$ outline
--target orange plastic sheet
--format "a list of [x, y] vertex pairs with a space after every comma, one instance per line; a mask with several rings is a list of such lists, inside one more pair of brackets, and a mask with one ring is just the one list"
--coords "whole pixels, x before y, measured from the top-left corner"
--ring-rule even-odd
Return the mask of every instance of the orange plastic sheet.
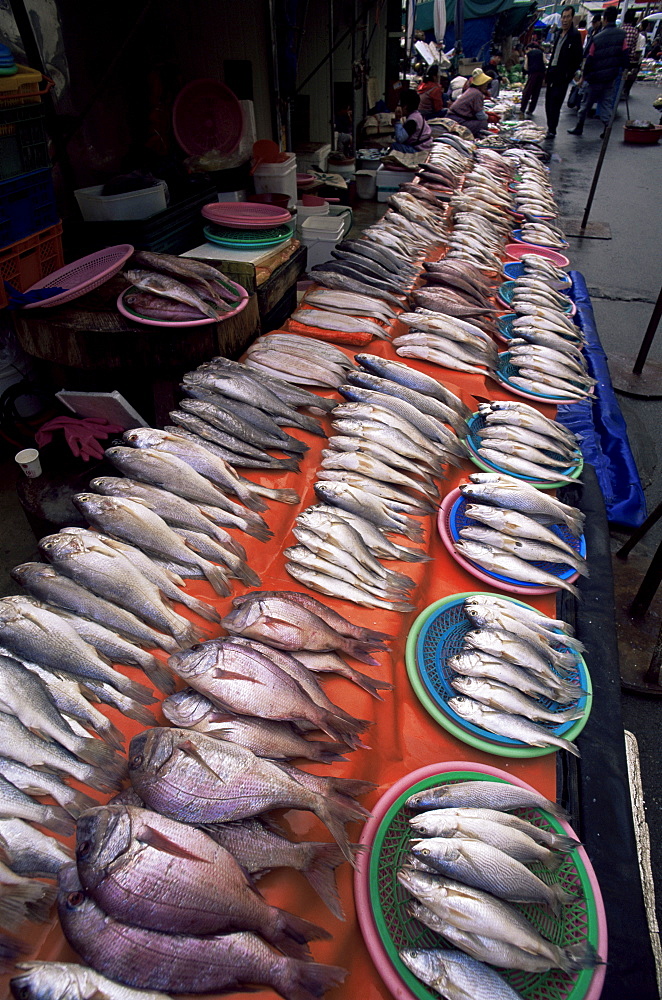
[[[346, 763], [302, 765], [318, 774], [373, 781], [377, 787], [361, 801], [369, 809], [396, 780], [425, 765], [456, 759], [491, 764], [522, 778], [550, 798], [556, 798], [555, 753], [536, 758], [511, 760], [483, 753], [459, 741], [439, 726], [420, 705], [409, 684], [404, 659], [407, 634], [417, 614], [434, 601], [454, 593], [485, 590], [486, 586], [455, 563], [441, 542], [433, 517], [425, 522], [425, 547], [433, 559], [426, 563], [388, 563], [389, 567], [409, 574], [418, 583], [412, 599], [417, 611], [406, 615], [369, 609], [321, 595], [314, 595], [353, 622], [393, 635], [390, 654], [378, 654], [379, 668], [354, 663], [361, 670], [394, 684], [381, 702], [343, 678], [321, 674], [327, 695], [350, 714], [374, 722], [363, 738], [369, 747], [350, 754]], [[364, 944], [354, 908], [351, 866], [345, 862], [336, 872], [346, 919], [344, 923], [333, 917], [301, 874], [285, 868], [271, 873], [257, 884], [269, 902], [323, 926], [333, 935], [329, 941], [311, 943], [314, 960], [345, 967], [349, 973], [343, 985], [327, 993], [328, 1000], [384, 1000], [391, 996], [376, 970]], [[287, 429], [310, 446], [298, 473], [246, 472], [247, 478], [265, 486], [294, 488], [302, 498], [297, 506], [271, 502], [264, 516], [275, 536], [265, 544], [237, 531], [253, 569], [259, 574], [264, 590], [303, 590], [284, 570], [283, 550], [296, 542], [290, 531], [298, 512], [317, 502], [313, 487], [326, 439], [307, 432]], [[517, 399], [488, 378], [453, 371], [407, 358], [407, 364], [441, 381], [470, 405], [482, 399]], [[41, 959], [76, 961], [56, 921], [48, 930], [29, 925], [36, 951]], [[330, 841], [326, 828], [311, 813], [290, 811], [283, 815], [294, 839]], [[230, 609], [232, 598], [219, 599], [206, 581], [188, 581], [187, 591], [210, 600], [223, 614]], [[343, 348], [350, 356], [362, 350], [399, 361], [391, 342], [374, 340], [368, 348]], [[460, 470], [449, 467], [448, 479], [441, 485], [444, 496], [476, 468], [468, 460]], [[108, 708], [107, 713], [129, 739], [143, 728]], [[554, 618], [555, 596], [522, 598]], [[207, 629], [210, 639], [223, 631], [177, 605], [177, 610]], [[140, 671], [120, 666], [122, 672], [146, 683]], [[351, 839], [358, 840], [361, 830], [360, 823], [347, 827]], [[272, 990], [257, 990], [254, 997], [275, 1000]], [[234, 597], [252, 590], [235, 581]], [[328, 416], [320, 419], [329, 435], [333, 433]], [[539, 407], [547, 416], [554, 417], [556, 407]], [[396, 323], [395, 336], [405, 331], [404, 324]], [[223, 994], [237, 1000], [243, 993]], [[396, 541], [414, 544], [399, 536]]]

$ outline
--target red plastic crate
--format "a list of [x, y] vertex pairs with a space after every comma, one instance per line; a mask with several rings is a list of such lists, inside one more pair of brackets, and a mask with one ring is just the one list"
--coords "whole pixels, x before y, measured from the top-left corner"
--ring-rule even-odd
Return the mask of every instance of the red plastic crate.
[[0, 250], [0, 309], [8, 304], [3, 282], [7, 281], [21, 292], [25, 291], [36, 282], [63, 266], [64, 261], [61, 236], [63, 227], [59, 223]]
[[648, 129], [630, 127], [626, 124], [624, 127], [624, 142], [635, 144], [656, 144], [662, 135], [662, 126], [658, 125]]

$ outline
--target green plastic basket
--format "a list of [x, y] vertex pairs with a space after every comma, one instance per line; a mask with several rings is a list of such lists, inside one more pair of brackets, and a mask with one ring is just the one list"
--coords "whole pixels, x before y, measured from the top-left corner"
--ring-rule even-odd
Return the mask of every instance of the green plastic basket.
[[[516, 740], [512, 741], [501, 740], [485, 730], [454, 720], [431, 696], [421, 677], [417, 659], [417, 643], [421, 631], [429, 619], [450, 606], [473, 596], [495, 596], [487, 592], [465, 592], [449, 596], [433, 603], [423, 610], [414, 622], [407, 637], [405, 656], [406, 668], [411, 685], [420, 703], [435, 721], [459, 740], [484, 752], [512, 758], [529, 758], [547, 755], [556, 751], [555, 747], [531, 747]], [[584, 715], [562, 733], [564, 738], [572, 741], [581, 733], [589, 717], [592, 705], [592, 685], [590, 675], [582, 657], [577, 655], [580, 670], [579, 679], [586, 693]], [[501, 600], [508, 600], [523, 607], [535, 610], [525, 603], [500, 594]], [[468, 622], [466, 632], [475, 627]], [[458, 651], [454, 649], [449, 655]]]
[[[405, 907], [412, 897], [397, 880], [397, 873], [408, 850], [413, 831], [407, 820], [415, 814], [404, 805], [408, 797], [416, 792], [441, 784], [472, 780], [503, 780], [477, 771], [452, 771], [429, 777], [412, 785], [393, 802], [379, 826], [372, 847], [369, 871], [369, 890], [375, 927], [390, 962], [410, 992], [420, 1000], [439, 1000], [439, 996], [414, 976], [401, 961], [398, 952], [404, 948], [449, 948], [448, 943], [439, 935], [408, 914]], [[530, 864], [529, 869], [548, 884], [558, 883], [577, 898], [556, 917], [543, 906], [536, 904], [514, 904], [547, 939], [562, 947], [589, 942], [599, 953], [600, 929], [593, 885], [583, 861], [576, 850], [566, 854], [564, 864], [552, 874], [541, 864]], [[568, 974], [557, 968], [541, 973], [497, 969], [503, 977], [526, 1000], [583, 1000], [594, 978], [594, 969]], [[566, 828], [547, 812], [535, 809], [517, 809], [516, 814], [542, 828], [567, 833]]]

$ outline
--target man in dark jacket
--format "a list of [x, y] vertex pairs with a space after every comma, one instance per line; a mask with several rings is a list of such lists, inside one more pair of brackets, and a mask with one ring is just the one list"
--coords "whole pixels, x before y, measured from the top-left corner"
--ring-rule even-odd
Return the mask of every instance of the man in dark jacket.
[[570, 81], [581, 64], [582, 58], [582, 48], [581, 37], [573, 22], [575, 12], [572, 5], [564, 7], [561, 16], [561, 32], [557, 37], [550, 55], [546, 76], [547, 82], [545, 104], [548, 131], [547, 138], [553, 138], [556, 134], [560, 113]]
[[[594, 103], [599, 103], [602, 122], [606, 128], [611, 116], [614, 85], [617, 78], [624, 69], [629, 66], [629, 55], [628, 44], [625, 32], [616, 26], [617, 11], [616, 7], [609, 7], [604, 12], [604, 27], [594, 38], [585, 61], [583, 76], [588, 86], [584, 89], [576, 127], [568, 132], [573, 135], [582, 135], [588, 108]], [[604, 137], [604, 129], [600, 137]]]
[[522, 92], [520, 111], [522, 115], [526, 114], [528, 105], [530, 114], [534, 113], [545, 75], [545, 66], [543, 54], [539, 44], [538, 38], [534, 36], [533, 41], [526, 47], [524, 66], [527, 77], [527, 81]]

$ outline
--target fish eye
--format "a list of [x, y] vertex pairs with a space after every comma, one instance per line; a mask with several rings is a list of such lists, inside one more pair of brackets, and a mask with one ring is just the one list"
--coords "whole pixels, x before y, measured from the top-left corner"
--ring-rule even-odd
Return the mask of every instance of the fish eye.
[[19, 1000], [30, 1000], [30, 990], [29, 986], [18, 986], [18, 987], [14, 984], [12, 987], [15, 996], [19, 998]]
[[67, 901], [68, 905], [75, 908], [81, 905], [85, 901], [85, 896], [83, 892], [79, 891], [75, 891], [67, 896]]
[[424, 856], [426, 857], [429, 856], [430, 852], [430, 850], [426, 848], [424, 848], [420, 853]]
[[129, 767], [133, 769], [139, 768], [142, 764], [144, 759], [142, 754], [137, 754], [131, 758], [129, 762]]
[[203, 649], [204, 649], [204, 644], [202, 643], [197, 643], [190, 647], [189, 647], [191, 651], [199, 651]]
[[89, 854], [92, 845], [90, 840], [86, 840], [81, 843], [77, 848], [76, 853], [78, 858], [83, 859]]

